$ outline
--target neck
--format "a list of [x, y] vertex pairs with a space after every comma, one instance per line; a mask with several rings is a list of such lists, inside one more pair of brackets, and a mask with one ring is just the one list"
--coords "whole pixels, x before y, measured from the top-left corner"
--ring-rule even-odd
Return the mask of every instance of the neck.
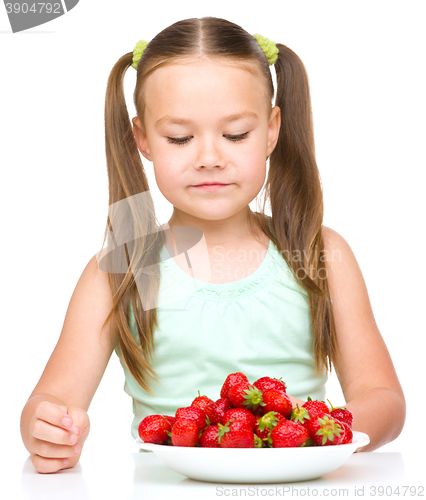
[[173, 213], [168, 223], [169, 227], [178, 226], [191, 226], [196, 227], [202, 230], [205, 238], [207, 247], [210, 249], [217, 246], [221, 246], [225, 248], [236, 248], [243, 240], [254, 239], [250, 227], [250, 219], [254, 217], [253, 212], [248, 208], [228, 218], [220, 220], [209, 220], [201, 219], [180, 211], [175, 208]]

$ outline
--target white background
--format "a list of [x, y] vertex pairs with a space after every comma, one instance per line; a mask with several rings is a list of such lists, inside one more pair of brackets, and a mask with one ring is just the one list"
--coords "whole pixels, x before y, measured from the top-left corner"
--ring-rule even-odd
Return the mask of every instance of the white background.
[[[283, 1], [243, 3], [218, 0], [209, 4], [188, 1], [149, 3], [135, 0], [97, 1], [82, 0], [70, 13], [49, 23], [24, 32], [12, 34], [5, 10], [0, 4], [0, 41], [1, 75], [0, 83], [1, 247], [3, 292], [1, 301], [2, 361], [0, 368], [3, 446], [23, 463], [27, 454], [19, 434], [20, 412], [40, 376], [57, 341], [72, 292], [88, 260], [100, 249], [108, 210], [108, 191], [104, 136], [104, 101], [108, 75], [116, 61], [142, 38], [148, 40], [174, 22], [188, 17], [217, 16], [238, 23], [251, 34], [260, 33], [295, 50], [306, 66], [310, 81], [318, 165], [323, 185], [325, 209], [324, 224], [339, 232], [350, 243], [365, 278], [376, 321], [389, 349], [406, 396], [408, 412], [405, 429], [399, 438], [380, 451], [415, 451], [420, 439], [415, 426], [425, 409], [423, 393], [423, 352], [425, 292], [423, 269], [425, 242], [424, 232], [425, 130], [425, 37], [421, 1], [394, 2], [390, 1]], [[114, 353], [89, 410], [92, 428], [87, 444], [109, 441], [130, 444], [131, 400], [123, 391], [124, 375]], [[166, 223], [173, 209], [157, 188], [150, 163], [143, 159], [159, 220]], [[130, 117], [135, 115], [132, 98], [137, 73], [130, 67], [124, 80]], [[335, 405], [345, 403], [334, 375], [326, 393]]]

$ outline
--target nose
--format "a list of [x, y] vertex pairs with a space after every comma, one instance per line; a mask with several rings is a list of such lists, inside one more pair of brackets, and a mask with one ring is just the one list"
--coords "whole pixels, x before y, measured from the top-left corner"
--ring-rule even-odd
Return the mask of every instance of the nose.
[[206, 168], [219, 167], [223, 168], [225, 166], [226, 162], [222, 149], [217, 138], [211, 137], [205, 137], [199, 140], [199, 144], [197, 152], [196, 165], [197, 168]]

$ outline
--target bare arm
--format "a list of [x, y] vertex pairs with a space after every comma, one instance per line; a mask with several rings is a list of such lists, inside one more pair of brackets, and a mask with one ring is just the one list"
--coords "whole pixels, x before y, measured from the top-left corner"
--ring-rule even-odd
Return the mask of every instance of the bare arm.
[[338, 340], [338, 356], [334, 366], [347, 404], [345, 406], [354, 414], [353, 429], [364, 432], [370, 436], [370, 444], [358, 451], [372, 451], [395, 439], [400, 433], [404, 425], [406, 408], [404, 395], [387, 348], [375, 321], [363, 276], [351, 248], [341, 235], [328, 227], [324, 227], [323, 235], [327, 258], [326, 264]]
[[90, 424], [87, 411], [105, 370], [117, 340], [111, 335], [110, 322], [102, 330], [102, 326], [112, 307], [112, 301], [107, 274], [99, 269], [95, 255], [87, 264], [77, 284], [70, 301], [60, 337], [40, 379], [23, 409], [21, 416], [21, 435], [25, 446], [29, 452], [34, 466], [38, 472], [54, 472], [62, 468], [74, 466], [80, 458], [82, 447], [90, 429]]

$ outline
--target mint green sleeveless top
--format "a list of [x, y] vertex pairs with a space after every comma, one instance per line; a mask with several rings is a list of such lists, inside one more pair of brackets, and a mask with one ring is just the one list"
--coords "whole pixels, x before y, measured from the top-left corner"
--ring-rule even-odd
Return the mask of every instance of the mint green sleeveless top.
[[[327, 377], [325, 370], [319, 376], [315, 370], [311, 323], [307, 293], [299, 289], [289, 268], [271, 239], [265, 257], [254, 273], [238, 281], [222, 284], [213, 284], [195, 279], [177, 265], [163, 246], [160, 255], [160, 267], [161, 279], [157, 307], [158, 328], [154, 332], [154, 357], [151, 363], [160, 380], [150, 385], [155, 395], [149, 394], [141, 388], [127, 369], [118, 344], [115, 350], [125, 373], [124, 391], [132, 397], [134, 418], [131, 427], [132, 436], [136, 439], [138, 435], [138, 426], [144, 417], [151, 414], [174, 415], [177, 408], [189, 406], [199, 392], [215, 400], [219, 398], [221, 388], [228, 374], [239, 371], [245, 373], [251, 383], [263, 376], [282, 378], [286, 385], [288, 394], [304, 400], [309, 396], [313, 399], [324, 400]], [[130, 327], [136, 342], [140, 345], [132, 309], [130, 305]]]

